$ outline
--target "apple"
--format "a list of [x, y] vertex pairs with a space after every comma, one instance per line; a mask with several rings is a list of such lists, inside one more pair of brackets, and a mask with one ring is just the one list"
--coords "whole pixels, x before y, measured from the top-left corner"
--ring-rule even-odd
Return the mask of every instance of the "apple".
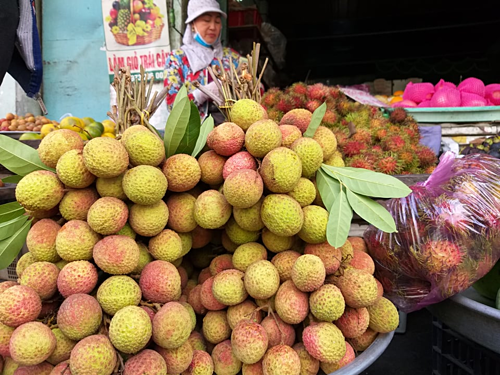
[[110, 15], [112, 19], [115, 19], [117, 17], [118, 13], [119, 12], [115, 9], [111, 9], [110, 11]]
[[137, 14], [137, 13], [133, 15], [133, 18], [134, 22], [140, 20], [140, 14]]
[[157, 14], [153, 13], [153, 11], [151, 11], [151, 13], [149, 15], [149, 20], [154, 21], [156, 20], [157, 16]]
[[142, 10], [144, 6], [142, 2], [139, 0], [135, 0], [133, 3], [133, 7], [134, 13], [138, 13]]

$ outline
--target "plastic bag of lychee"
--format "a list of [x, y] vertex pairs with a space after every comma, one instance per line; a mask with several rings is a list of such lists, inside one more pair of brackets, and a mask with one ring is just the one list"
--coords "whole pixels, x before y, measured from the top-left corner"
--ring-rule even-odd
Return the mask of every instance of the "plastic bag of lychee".
[[412, 186], [413, 191], [407, 198], [393, 199], [386, 202], [386, 206], [396, 222], [397, 232], [389, 234], [370, 226], [364, 234], [370, 254], [376, 262], [376, 277], [382, 284], [386, 295], [403, 312], [412, 312], [450, 297], [468, 288], [491, 269], [500, 257], [500, 166], [497, 159], [486, 155], [469, 155], [458, 159], [451, 153], [445, 153], [441, 158], [439, 165], [426, 182]]

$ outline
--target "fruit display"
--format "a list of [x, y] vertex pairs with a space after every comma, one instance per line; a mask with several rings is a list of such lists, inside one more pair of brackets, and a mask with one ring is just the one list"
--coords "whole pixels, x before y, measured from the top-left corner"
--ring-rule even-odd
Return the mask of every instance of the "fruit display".
[[421, 83], [414, 83], [410, 82], [406, 87], [402, 96], [402, 100], [396, 100], [390, 105], [393, 107], [421, 108], [460, 107], [475, 107], [496, 106], [500, 105], [500, 84], [494, 84], [486, 85], [478, 78], [471, 77], [464, 80], [457, 85], [451, 82], [447, 82], [442, 79], [436, 84], [427, 82]]
[[496, 158], [500, 158], [500, 134], [495, 136], [489, 137], [483, 140], [479, 139], [472, 142], [461, 150], [461, 155], [478, 154], [487, 154]]
[[160, 8], [151, 0], [122, 0], [118, 1], [113, 1], [112, 6], [106, 19], [106, 21], [117, 43], [127, 45], [142, 45], [149, 44], [159, 39], [164, 26], [163, 18], [164, 16], [161, 12]]
[[72, 131], [78, 134], [83, 141], [85, 141], [99, 137], [104, 137], [115, 138], [115, 123], [108, 119], [98, 122], [89, 117], [79, 118], [72, 116], [64, 117], [59, 124], [47, 124], [41, 128], [41, 139], [45, 138], [50, 133], [56, 130], [63, 129]]
[[[384, 233], [371, 226], [364, 235], [370, 253], [377, 265], [376, 275], [383, 285], [386, 295], [401, 311], [410, 312], [441, 301], [468, 288], [490, 271], [500, 257], [500, 181], [498, 177], [500, 170], [498, 160], [488, 155], [475, 154], [457, 158], [450, 151], [443, 155], [439, 165], [427, 182], [412, 186], [413, 193], [405, 198], [389, 200], [386, 206], [396, 220], [397, 233]], [[483, 283], [479, 283], [479, 288], [491, 297], [496, 296], [496, 289], [488, 292]], [[492, 278], [498, 283], [498, 266]]]
[[279, 122], [281, 126], [294, 125], [299, 127], [308, 125], [313, 113], [324, 101], [328, 106], [322, 121], [322, 125], [332, 130], [335, 134], [339, 152], [334, 152], [326, 163], [330, 165], [363, 168], [391, 175], [400, 174], [413, 174], [432, 173], [437, 163], [437, 158], [434, 152], [429, 148], [420, 144], [420, 134], [417, 122], [401, 108], [393, 111], [389, 118], [385, 117], [380, 109], [351, 101], [337, 87], [328, 87], [322, 84], [308, 86], [302, 83], [296, 83], [284, 91], [273, 89], [267, 91], [262, 100], [262, 104], [267, 110], [270, 118]]
[[[380, 283], [373, 275], [375, 268], [363, 238], [331, 237], [327, 232], [331, 196], [323, 192], [331, 179], [324, 170], [336, 175], [337, 169], [322, 165], [325, 158], [336, 150], [334, 133], [315, 122], [282, 128], [249, 98], [235, 103], [232, 120], [214, 128], [210, 118], [197, 128], [200, 134], [184, 145], [181, 120], [168, 119], [164, 140], [144, 125], [129, 126], [116, 138], [98, 137], [84, 142], [75, 131], [59, 128], [43, 138], [36, 154], [47, 168], [33, 170], [22, 177], [16, 188], [16, 202], [9, 203], [12, 224], [22, 224], [11, 238], [10, 254], [25, 232], [28, 251], [17, 263], [18, 282], [0, 283], [0, 328], [4, 331], [0, 353], [11, 366], [66, 370], [74, 374], [144, 374], [147, 370], [156, 374], [302, 374], [330, 373], [352, 362], [357, 354], [367, 349], [381, 333], [393, 332], [400, 322], [396, 307], [385, 297]], [[407, 196], [409, 189], [393, 177], [377, 174], [386, 192], [392, 188], [401, 191], [394, 196]], [[191, 109], [187, 98], [180, 97], [172, 112]], [[356, 190], [348, 193], [350, 199], [360, 199]], [[185, 126], [194, 122], [186, 118]], [[284, 137], [290, 133], [296, 140]]]
[[42, 127], [50, 124], [57, 125], [57, 122], [52, 120], [47, 119], [45, 116], [35, 116], [31, 113], [27, 113], [23, 116], [15, 115], [17, 114], [8, 113], [5, 117], [0, 119], [0, 131], [21, 131], [36, 132], [40, 132]]

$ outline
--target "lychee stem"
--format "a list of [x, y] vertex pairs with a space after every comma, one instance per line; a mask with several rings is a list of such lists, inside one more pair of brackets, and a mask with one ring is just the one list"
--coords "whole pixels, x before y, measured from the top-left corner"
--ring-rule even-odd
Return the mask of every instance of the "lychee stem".
[[270, 305], [269, 307], [269, 311], [268, 312], [270, 313], [274, 320], [280, 333], [280, 345], [284, 345], [284, 334], [282, 330], [272, 309]]
[[62, 371], [60, 374], [61, 375], [63, 375], [68, 372], [70, 368], [69, 364], [66, 364], [66, 366]]
[[154, 303], [147, 301], [141, 301], [140, 304], [142, 306], [149, 307], [153, 309], [155, 313], [159, 311], [161, 309], [162, 305], [158, 303]]

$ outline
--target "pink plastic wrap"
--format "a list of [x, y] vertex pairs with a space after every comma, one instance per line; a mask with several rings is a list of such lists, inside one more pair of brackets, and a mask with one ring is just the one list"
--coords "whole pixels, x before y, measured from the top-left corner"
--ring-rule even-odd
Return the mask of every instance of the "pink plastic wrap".
[[477, 107], [486, 106], [487, 104], [487, 100], [479, 95], [473, 94], [466, 92], [461, 92], [461, 101], [462, 99], [461, 106], [464, 107]]
[[437, 91], [433, 96], [430, 103], [431, 107], [457, 107], [461, 105], [461, 97], [460, 93], [457, 89], [449, 88], [445, 87]]
[[417, 105], [415, 102], [408, 100], [402, 100], [402, 101], [392, 104], [392, 107], [396, 108], [401, 107], [401, 108], [412, 107], [417, 107]]
[[426, 100], [418, 104], [418, 107], [425, 108], [432, 106], [430, 104], [430, 100]]
[[456, 89], [456, 85], [450, 82], [447, 82], [442, 79], [435, 85], [435, 92], [443, 88], [449, 88]]
[[385, 295], [391, 300], [404, 312], [411, 312], [441, 301], [468, 288], [491, 269], [500, 257], [500, 164], [496, 158], [482, 154], [475, 154], [456, 159], [454, 154], [448, 152], [443, 155], [439, 165], [426, 182], [412, 186], [413, 191], [407, 198], [393, 199], [386, 202], [386, 206], [394, 218], [398, 232], [390, 234], [383, 232], [372, 226], [367, 229], [364, 235], [370, 254], [376, 262], [376, 277], [382, 283]]
[[434, 92], [434, 86], [430, 83], [414, 83], [410, 82], [406, 87], [403, 95], [403, 99], [411, 101], [417, 103], [417, 104], [426, 100], [430, 100]]
[[458, 91], [465, 92], [478, 95], [482, 97], [486, 96], [485, 95], [485, 86], [483, 82], [479, 79], [472, 77], [470, 77], [461, 82], [458, 87]]
[[494, 105], [500, 105], [500, 84], [491, 84], [485, 87], [485, 95], [489, 102], [490, 102]]

